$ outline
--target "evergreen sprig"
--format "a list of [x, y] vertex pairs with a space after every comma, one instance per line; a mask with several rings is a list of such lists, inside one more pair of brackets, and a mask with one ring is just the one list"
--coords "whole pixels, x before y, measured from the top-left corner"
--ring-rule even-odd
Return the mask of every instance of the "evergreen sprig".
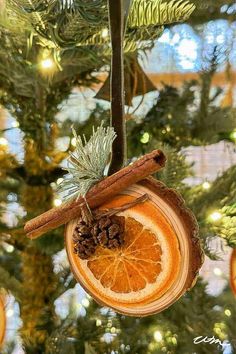
[[[102, 30], [108, 27], [108, 13], [107, 2], [104, 0], [97, 0], [90, 2], [79, 0], [69, 0], [65, 1], [53, 0], [42, 1], [30, 0], [9, 0], [6, 4], [4, 14], [0, 22], [12, 30], [20, 30], [24, 28], [41, 39], [45, 46], [51, 47], [70, 48], [74, 48], [79, 46], [100, 45], [106, 44], [110, 40], [109, 36], [104, 36]], [[195, 5], [188, 0], [173, 0], [169, 1], [161, 0], [133, 0], [130, 13], [128, 19], [126, 38], [126, 48], [133, 48], [135, 43], [143, 39], [153, 40], [157, 38], [163, 30], [163, 26], [167, 24], [183, 21], [187, 19], [195, 9]], [[16, 25], [16, 18], [19, 25]]]
[[83, 196], [85, 196], [88, 191], [91, 187], [102, 179], [103, 179], [106, 173], [105, 171], [111, 157], [112, 145], [116, 135], [112, 127], [103, 128], [103, 124], [95, 130], [93, 127], [93, 133], [88, 142], [84, 135], [83, 139], [77, 135], [74, 129], [72, 130], [74, 137], [76, 140], [76, 147], [74, 151], [70, 153], [68, 160], [68, 166], [66, 169], [69, 174], [59, 186], [59, 190], [67, 200], [68, 199]]

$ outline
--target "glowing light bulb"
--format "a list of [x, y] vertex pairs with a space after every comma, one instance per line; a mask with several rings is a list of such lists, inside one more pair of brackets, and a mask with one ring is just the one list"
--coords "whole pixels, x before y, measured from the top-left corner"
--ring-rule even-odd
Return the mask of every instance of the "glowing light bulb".
[[226, 316], [230, 317], [231, 315], [231, 311], [228, 309], [227, 308], [224, 312]]
[[230, 135], [230, 137], [231, 139], [236, 141], [236, 130], [234, 130]]
[[217, 276], [221, 276], [222, 274], [222, 270], [220, 268], [216, 267], [213, 269], [214, 274]]
[[13, 309], [9, 309], [8, 311], [7, 309], [6, 315], [8, 318], [12, 317], [14, 313]]
[[104, 39], [105, 38], [108, 36], [108, 32], [109, 33], [107, 28], [104, 28], [103, 30], [102, 28], [101, 35]]
[[8, 144], [7, 138], [6, 140], [4, 137], [0, 137], [0, 145], [3, 146], [7, 146]]
[[210, 216], [210, 220], [214, 222], [218, 221], [222, 218], [222, 214], [220, 212], [217, 211], [213, 212]]
[[97, 319], [96, 322], [96, 326], [101, 326], [102, 325], [102, 321], [99, 319]]
[[202, 184], [202, 188], [206, 190], [208, 190], [211, 186], [212, 185], [208, 182], [206, 181]]
[[63, 182], [64, 179], [62, 178], [58, 178], [56, 182], [58, 185]]
[[153, 336], [155, 340], [155, 341], [159, 342], [162, 341], [162, 337], [163, 339], [161, 332], [159, 331], [155, 331]]
[[62, 200], [60, 199], [54, 199], [54, 203], [53, 201], [54, 206], [58, 207], [59, 206], [62, 204]]
[[19, 123], [16, 121], [15, 120], [12, 124], [13, 129], [14, 128], [18, 128], [19, 127]]
[[85, 297], [82, 301], [82, 305], [85, 307], [89, 307], [89, 303], [90, 304], [88, 299], [86, 298]]
[[12, 245], [8, 245], [8, 243], [5, 247], [5, 248], [8, 253], [12, 253], [14, 251], [14, 247]]
[[53, 68], [54, 64], [53, 60], [49, 58], [42, 60], [41, 63], [41, 68], [46, 70], [49, 69]]
[[77, 140], [74, 136], [71, 140], [71, 145], [75, 147], [77, 142]]
[[140, 140], [141, 143], [145, 144], [149, 142], [150, 136], [148, 132], [145, 132], [142, 136]]

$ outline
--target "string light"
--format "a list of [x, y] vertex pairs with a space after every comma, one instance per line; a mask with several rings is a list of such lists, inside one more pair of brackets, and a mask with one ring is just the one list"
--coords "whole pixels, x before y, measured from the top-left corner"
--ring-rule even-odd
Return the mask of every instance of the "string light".
[[163, 336], [162, 335], [160, 331], [155, 331], [153, 336], [155, 340], [155, 341], [159, 342], [162, 341]]
[[171, 131], [171, 127], [169, 126], [167, 126], [166, 129], [167, 132], [170, 132]]
[[99, 319], [96, 320], [96, 325], [97, 327], [102, 325], [102, 321]]
[[226, 316], [230, 317], [231, 315], [231, 311], [228, 309], [227, 308], [224, 312]]
[[176, 345], [177, 345], [177, 339], [175, 337], [171, 337], [173, 338], [171, 339], [173, 344]]
[[149, 142], [150, 138], [150, 136], [148, 132], [145, 132], [142, 136], [140, 140], [141, 143], [145, 144]]
[[75, 147], [76, 145], [77, 140], [76, 139], [74, 136], [71, 140], [71, 145]]
[[6, 140], [4, 137], [0, 137], [0, 146], [7, 146], [8, 144], [7, 138]]
[[212, 222], [214, 222], [218, 221], [222, 218], [222, 214], [220, 212], [216, 211], [212, 213], [211, 214], [209, 217]]
[[82, 305], [85, 307], [89, 307], [89, 303], [90, 304], [88, 299], [86, 298], [85, 297], [82, 301]]
[[58, 178], [56, 182], [58, 185], [63, 182], [64, 179], [62, 178]]
[[6, 244], [5, 248], [8, 253], [12, 253], [14, 251], [14, 247], [11, 245]]
[[236, 130], [234, 130], [230, 135], [230, 137], [231, 139], [236, 141]]
[[8, 311], [7, 309], [6, 315], [8, 318], [12, 317], [14, 313], [13, 309], [9, 309]]
[[59, 206], [62, 204], [62, 200], [60, 199], [56, 199], [58, 198], [54, 199], [54, 203], [53, 201], [54, 206], [58, 207]]
[[202, 188], [205, 190], [206, 190], [210, 189], [211, 185], [208, 181], [206, 181], [202, 184]]
[[216, 267], [213, 269], [214, 274], [217, 276], [221, 276], [222, 274], [222, 270], [220, 268]]
[[43, 59], [41, 62], [41, 68], [45, 70], [52, 69], [54, 66], [54, 61], [50, 58], [45, 58], [47, 59]]
[[12, 127], [14, 128], [18, 128], [19, 126], [19, 122], [15, 121], [12, 123]]
[[101, 34], [102, 38], [104, 38], [108, 37], [108, 33], [109, 33], [107, 28], [103, 28], [105, 29], [102, 29]]

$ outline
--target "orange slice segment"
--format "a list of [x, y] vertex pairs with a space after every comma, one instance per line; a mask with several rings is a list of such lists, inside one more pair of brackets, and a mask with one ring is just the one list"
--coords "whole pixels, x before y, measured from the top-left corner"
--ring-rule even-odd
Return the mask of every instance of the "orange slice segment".
[[[136, 304], [147, 303], [162, 296], [170, 288], [177, 278], [180, 266], [180, 253], [178, 241], [175, 232], [162, 213], [156, 206], [149, 201], [140, 204], [121, 213], [125, 218], [125, 242], [121, 249], [108, 249], [101, 247], [97, 248], [96, 253], [88, 260], [82, 260], [76, 255], [69, 251], [69, 258], [71, 259], [83, 280], [85, 287], [93, 294], [97, 294], [97, 298], [113, 306], [123, 304], [127, 306]], [[101, 209], [106, 209], [118, 207], [134, 200], [134, 196], [124, 195], [119, 195], [110, 202], [102, 206]]]

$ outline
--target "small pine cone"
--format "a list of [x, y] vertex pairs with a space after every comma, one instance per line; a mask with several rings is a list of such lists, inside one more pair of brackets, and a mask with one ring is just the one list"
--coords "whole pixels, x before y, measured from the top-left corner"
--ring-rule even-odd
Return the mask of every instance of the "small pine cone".
[[91, 232], [92, 232], [94, 238], [94, 242], [99, 245], [101, 245], [110, 249], [112, 248], [116, 248], [121, 247], [124, 243], [125, 220], [125, 218], [121, 216], [118, 216], [114, 215], [112, 216], [104, 216], [99, 219], [94, 225]]
[[92, 228], [93, 227], [85, 223], [81, 218], [74, 231], [73, 237], [74, 245], [74, 253], [78, 255], [81, 259], [87, 259], [95, 253], [96, 249], [96, 244], [95, 244], [93, 236], [91, 232]]

